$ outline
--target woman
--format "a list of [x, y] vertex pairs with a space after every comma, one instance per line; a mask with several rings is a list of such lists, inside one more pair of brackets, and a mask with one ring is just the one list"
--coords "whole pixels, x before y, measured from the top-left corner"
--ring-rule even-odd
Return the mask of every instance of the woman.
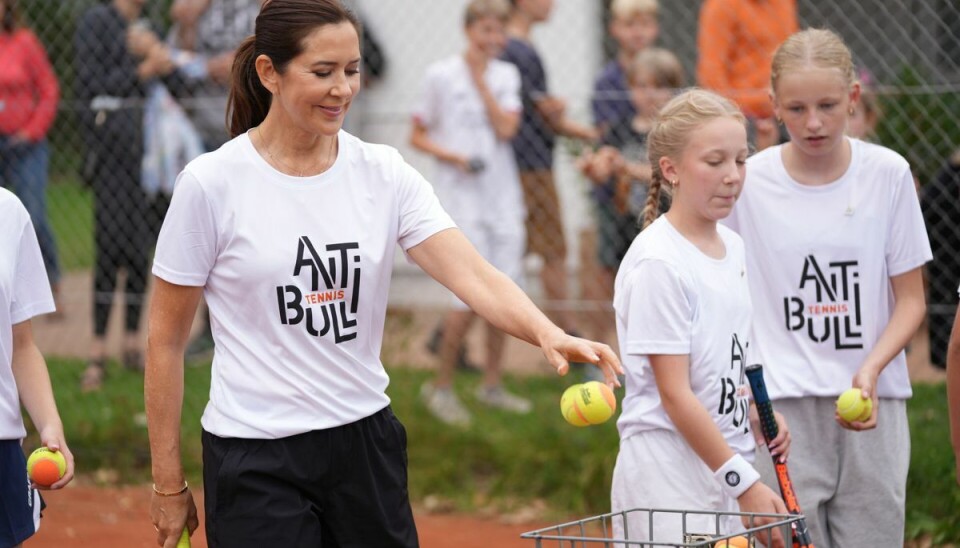
[[35, 227], [46, 271], [56, 297], [59, 292], [60, 269], [56, 244], [47, 219], [45, 195], [48, 176], [49, 152], [46, 136], [54, 120], [59, 99], [59, 87], [43, 46], [29, 29], [20, 26], [15, 0], [0, 0], [0, 63], [0, 185], [11, 187], [28, 211]]
[[159, 239], [154, 267], [157, 283], [151, 306], [145, 390], [154, 479], [152, 515], [160, 543], [172, 546], [184, 527], [197, 528], [196, 510], [182, 471], [179, 440], [183, 387], [183, 352], [200, 295], [207, 299], [215, 341], [211, 396], [202, 419], [207, 540], [210, 546], [418, 546], [406, 488], [406, 433], [390, 409], [380, 352], [395, 245], [487, 320], [507, 332], [539, 346], [556, 371], [566, 374], [569, 360], [589, 361], [601, 367], [612, 386], [621, 368], [615, 354], [604, 345], [569, 337], [547, 319], [514, 284], [480, 257], [441, 208], [428, 183], [389, 147], [366, 144], [340, 129], [360, 83], [359, 23], [337, 0], [271, 0], [259, 12], [255, 35], [240, 45], [233, 68], [231, 132], [236, 137], [216, 151], [193, 161], [181, 174]]

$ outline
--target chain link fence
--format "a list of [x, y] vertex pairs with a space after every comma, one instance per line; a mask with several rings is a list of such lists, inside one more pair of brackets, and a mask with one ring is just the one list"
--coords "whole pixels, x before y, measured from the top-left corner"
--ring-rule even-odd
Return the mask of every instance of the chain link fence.
[[[143, 334], [142, 305], [149, 278], [149, 256], [178, 168], [203, 149], [219, 145], [227, 136], [215, 126], [224, 119], [223, 88], [217, 84], [216, 49], [226, 51], [253, 28], [248, 9], [256, 0], [215, 1], [197, 33], [177, 25], [170, 0], [147, 1], [133, 24], [112, 14], [112, 3], [89, 0], [19, 0], [16, 4], [23, 26], [35, 33], [47, 55], [59, 94], [52, 123], [39, 142], [18, 140], [17, 128], [4, 121], [0, 162], [3, 183], [29, 201], [63, 313], [60, 319], [35, 323], [42, 345], [49, 354], [88, 358], [96, 334], [105, 336], [108, 354], [134, 368], [140, 358], [131, 352]], [[960, 64], [960, 6], [953, 0], [799, 0], [799, 25], [835, 29], [851, 47], [878, 106], [879, 119], [872, 138], [908, 157], [915, 170], [935, 256], [928, 268], [930, 363], [942, 366], [960, 281]], [[422, 95], [428, 65], [464, 50], [463, 0], [357, 0], [353, 3], [363, 18], [380, 61], [349, 115], [348, 129], [366, 140], [394, 145], [431, 180], [438, 170], [434, 160], [410, 147], [411, 118]], [[581, 172], [582, 143], [559, 136], [552, 163], [559, 217], [541, 233], [531, 235], [545, 250], [523, 261], [527, 290], [566, 326], [614, 342], [609, 279], [617, 261], [603, 262], [593, 184]], [[594, 81], [615, 51], [608, 32], [609, 2], [598, 0], [557, 0], [549, 21], [535, 28], [531, 39], [542, 56], [550, 94], [563, 98], [570, 122], [592, 127], [591, 101]], [[434, 358], [422, 349], [449, 298], [441, 288], [400, 259], [396, 267], [386, 361], [429, 365]], [[688, 85], [696, 83], [697, 39], [701, 1], [660, 2], [658, 44], [676, 54]], [[150, 41], [165, 43], [170, 58], [144, 68]], [[517, 345], [508, 347], [508, 367], [539, 358]], [[6, 99], [0, 119], [24, 119], [13, 108], [42, 108]], [[187, 80], [207, 79], [210, 85], [184, 92], [176, 86]], [[4, 67], [29, 57], [5, 48]], [[468, 347], [476, 363], [483, 350], [470, 337]], [[35, 65], [24, 65], [35, 82], [45, 81]], [[550, 158], [534, 167], [546, 173], [551, 165]], [[600, 101], [624, 100], [630, 97], [603, 96]], [[612, 238], [632, 233], [620, 226]], [[37, 102], [51, 91], [36, 90]]]

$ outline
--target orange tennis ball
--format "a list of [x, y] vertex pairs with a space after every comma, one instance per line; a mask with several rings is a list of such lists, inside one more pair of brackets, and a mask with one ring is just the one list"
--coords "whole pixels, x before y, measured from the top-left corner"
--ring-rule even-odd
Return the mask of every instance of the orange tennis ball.
[[62, 453], [58, 451], [55, 452], [45, 447], [40, 447], [31, 453], [27, 461], [27, 472], [32, 481], [41, 486], [48, 487], [63, 477], [66, 471], [66, 461]]
[[744, 536], [737, 536], [719, 541], [715, 544], [715, 548], [752, 548], [753, 546], [748, 538]]
[[585, 383], [571, 386], [564, 393], [561, 399], [561, 412], [567, 422], [578, 427], [600, 424], [608, 420], [616, 410], [616, 399], [612, 390], [606, 385], [597, 381], [592, 381]]

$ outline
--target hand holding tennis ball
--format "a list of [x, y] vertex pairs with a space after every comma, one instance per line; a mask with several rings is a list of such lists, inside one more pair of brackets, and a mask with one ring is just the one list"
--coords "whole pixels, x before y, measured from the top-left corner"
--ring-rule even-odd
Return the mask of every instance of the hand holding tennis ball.
[[561, 412], [566, 421], [575, 426], [582, 427], [600, 424], [608, 420], [616, 410], [616, 399], [612, 390], [606, 385], [597, 381], [591, 381], [586, 383], [573, 385], [566, 389], [561, 398]]
[[843, 392], [836, 401], [837, 413], [842, 419], [848, 422], [862, 422], [867, 420], [871, 417], [873, 408], [872, 398], [862, 398], [861, 388], [852, 388]]
[[66, 460], [61, 451], [53, 451], [45, 447], [40, 447], [31, 453], [27, 461], [27, 471], [31, 480], [38, 485], [44, 487], [49, 487], [61, 479], [66, 472], [67, 466]]

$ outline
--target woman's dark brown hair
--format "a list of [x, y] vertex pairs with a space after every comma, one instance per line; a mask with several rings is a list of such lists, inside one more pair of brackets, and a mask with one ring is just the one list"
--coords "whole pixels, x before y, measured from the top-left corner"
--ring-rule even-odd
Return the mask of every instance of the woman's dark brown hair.
[[16, 0], [0, 0], [0, 4], [2, 4], [5, 9], [4, 10], [2, 21], [0, 21], [0, 28], [4, 32], [11, 33], [19, 27], [19, 18], [16, 5]]
[[290, 61], [302, 53], [304, 39], [318, 27], [349, 22], [356, 28], [359, 38], [362, 29], [358, 18], [338, 0], [268, 0], [262, 7], [256, 21], [255, 34], [244, 40], [237, 51], [233, 65], [228, 107], [228, 124], [231, 136], [237, 136], [262, 122], [268, 113], [272, 99], [271, 94], [261, 83], [254, 62], [260, 54], [270, 58], [278, 73], [284, 74]]

